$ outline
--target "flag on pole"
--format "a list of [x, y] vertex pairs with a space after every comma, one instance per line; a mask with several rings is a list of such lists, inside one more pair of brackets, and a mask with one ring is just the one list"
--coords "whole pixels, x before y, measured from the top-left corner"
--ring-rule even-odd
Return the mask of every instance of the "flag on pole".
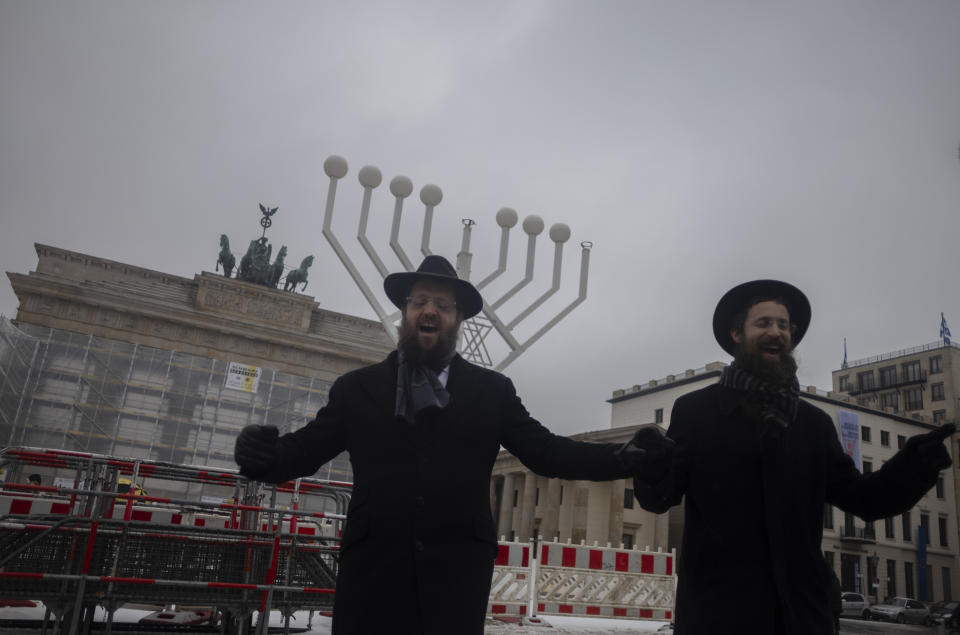
[[943, 312], [941, 312], [940, 336], [943, 340], [945, 344], [950, 344], [950, 340], [951, 334], [946, 322]]
[[846, 339], [844, 336], [843, 341], [843, 358], [841, 368], [844, 369], [848, 367], [847, 356], [847, 352]]

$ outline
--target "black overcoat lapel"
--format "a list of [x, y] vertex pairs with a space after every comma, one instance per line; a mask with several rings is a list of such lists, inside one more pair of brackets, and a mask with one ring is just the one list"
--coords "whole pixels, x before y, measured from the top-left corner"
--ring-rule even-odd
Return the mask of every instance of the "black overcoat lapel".
[[468, 412], [474, 401], [479, 398], [482, 393], [482, 375], [475, 366], [465, 360], [458, 354], [452, 359], [446, 388], [450, 396], [450, 401], [444, 413], [444, 418], [455, 418], [459, 414]]
[[384, 417], [394, 417], [396, 405], [397, 364], [397, 354], [394, 350], [385, 360], [362, 370], [359, 384], [363, 393], [362, 397], [370, 400], [374, 405], [377, 411], [382, 413]]

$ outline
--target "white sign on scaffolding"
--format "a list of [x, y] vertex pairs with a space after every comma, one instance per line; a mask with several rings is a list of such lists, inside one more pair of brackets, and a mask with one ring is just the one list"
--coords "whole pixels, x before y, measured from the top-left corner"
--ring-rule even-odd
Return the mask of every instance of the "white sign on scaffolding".
[[259, 381], [262, 372], [261, 368], [242, 364], [235, 362], [230, 362], [228, 368], [225, 383], [226, 388], [255, 394], [258, 389]]

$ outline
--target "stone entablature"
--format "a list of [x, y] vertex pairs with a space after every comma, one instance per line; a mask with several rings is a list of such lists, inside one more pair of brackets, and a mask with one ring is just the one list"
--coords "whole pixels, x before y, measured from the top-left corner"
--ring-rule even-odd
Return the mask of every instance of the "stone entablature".
[[114, 282], [124, 280], [143, 280], [161, 283], [165, 285], [178, 285], [184, 287], [191, 285], [193, 280], [132, 265], [42, 244], [34, 244], [39, 258], [36, 273], [79, 281], [98, 282]]
[[273, 328], [285, 328], [304, 333], [309, 331], [313, 311], [318, 308], [318, 303], [308, 296], [268, 288], [261, 285], [241, 281], [208, 272], [204, 272], [194, 277], [198, 286], [195, 305], [198, 310], [219, 315], [228, 319], [238, 319]]
[[330, 381], [347, 371], [381, 360], [394, 347], [380, 323], [320, 309], [311, 296], [280, 291], [204, 272], [192, 280], [44, 245], [36, 245], [39, 260], [36, 271], [28, 275], [7, 273], [20, 302], [16, 321], [110, 338], [212, 358], [236, 361]]

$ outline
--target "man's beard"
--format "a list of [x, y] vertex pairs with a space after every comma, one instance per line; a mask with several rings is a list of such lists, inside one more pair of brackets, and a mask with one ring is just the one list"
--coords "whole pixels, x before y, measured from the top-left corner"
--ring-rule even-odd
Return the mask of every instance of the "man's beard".
[[398, 350], [403, 353], [405, 359], [410, 363], [429, 367], [439, 371], [441, 363], [451, 357], [458, 339], [459, 323], [454, 324], [446, 330], [438, 329], [438, 336], [436, 345], [428, 351], [419, 347], [416, 324], [411, 328], [404, 318], [400, 325], [398, 335]]
[[771, 361], [764, 358], [757, 350], [747, 351], [742, 344], [737, 344], [734, 353], [734, 361], [737, 366], [764, 381], [776, 387], [783, 387], [792, 384], [796, 376], [798, 366], [792, 351], [781, 351], [779, 361]]

